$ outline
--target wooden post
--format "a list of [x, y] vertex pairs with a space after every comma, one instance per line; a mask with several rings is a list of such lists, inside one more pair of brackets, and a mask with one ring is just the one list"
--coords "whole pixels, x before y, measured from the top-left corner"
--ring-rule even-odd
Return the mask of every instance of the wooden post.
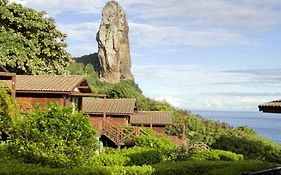
[[15, 99], [16, 95], [16, 75], [13, 75], [12, 78], [12, 92], [11, 93], [12, 97], [14, 97]]
[[120, 136], [120, 132], [121, 134], [120, 129], [119, 126], [117, 129], [116, 142], [119, 148], [120, 144], [120, 138], [121, 140]]
[[153, 128], [152, 123], [152, 115], [150, 115], [150, 128], [152, 129]]
[[104, 97], [104, 101], [103, 108], [104, 106], [103, 111], [103, 118], [105, 119], [106, 118], [106, 114], [107, 106], [106, 97]]
[[138, 137], [140, 136], [140, 128], [138, 126], [135, 130], [135, 136]]

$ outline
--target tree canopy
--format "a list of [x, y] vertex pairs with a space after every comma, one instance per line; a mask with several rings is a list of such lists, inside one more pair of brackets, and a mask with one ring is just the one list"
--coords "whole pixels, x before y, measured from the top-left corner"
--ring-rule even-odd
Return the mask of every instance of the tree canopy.
[[20, 74], [62, 74], [67, 72], [66, 68], [72, 60], [71, 55], [65, 50], [66, 46], [65, 39], [66, 35], [57, 30], [53, 19], [47, 16], [46, 12], [38, 12], [30, 8], [25, 7], [20, 4], [14, 3], [8, 3], [8, 0], [0, 0], [0, 64], [4, 65], [10, 71]]

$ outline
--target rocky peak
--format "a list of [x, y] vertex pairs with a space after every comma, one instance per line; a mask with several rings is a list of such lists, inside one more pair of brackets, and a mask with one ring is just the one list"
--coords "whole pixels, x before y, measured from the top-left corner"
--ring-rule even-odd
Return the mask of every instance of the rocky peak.
[[102, 11], [102, 20], [96, 37], [98, 44], [98, 56], [101, 68], [99, 73], [101, 80], [111, 83], [116, 83], [121, 81], [119, 80], [129, 80], [133, 79], [131, 72], [131, 64], [129, 44], [128, 33], [129, 29], [127, 20], [125, 12], [119, 4], [115, 1], [109, 1], [105, 6]]

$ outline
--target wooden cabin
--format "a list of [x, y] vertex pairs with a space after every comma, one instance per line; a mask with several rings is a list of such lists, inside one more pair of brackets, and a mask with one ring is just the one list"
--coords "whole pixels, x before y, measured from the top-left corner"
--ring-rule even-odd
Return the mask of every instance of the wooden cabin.
[[115, 99], [87, 98], [83, 98], [83, 106], [82, 108], [84, 113], [89, 115], [90, 117], [90, 121], [91, 125], [97, 129], [100, 132], [103, 128], [103, 122], [105, 118], [108, 123], [110, 123], [114, 126], [128, 126], [130, 117], [134, 112], [136, 109], [136, 100], [134, 99]]
[[169, 125], [173, 124], [172, 115], [172, 113], [170, 112], [158, 111], [138, 111], [140, 112], [135, 112], [130, 118], [130, 124], [133, 126], [140, 126], [149, 127], [159, 134], [165, 134], [165, 128], [168, 124]]
[[[35, 106], [44, 107], [49, 103], [56, 103], [62, 106], [68, 106], [74, 104], [78, 110], [82, 110], [82, 97], [90, 96], [94, 96], [91, 91], [89, 86], [84, 76], [77, 75], [73, 76], [56, 75], [16, 75], [15, 80], [15, 100], [19, 103], [21, 108], [27, 110]], [[11, 80], [5, 80], [10, 84], [11, 84]]]
[[276, 100], [262, 104], [258, 106], [259, 110], [260, 111], [268, 113], [281, 113], [281, 100]]

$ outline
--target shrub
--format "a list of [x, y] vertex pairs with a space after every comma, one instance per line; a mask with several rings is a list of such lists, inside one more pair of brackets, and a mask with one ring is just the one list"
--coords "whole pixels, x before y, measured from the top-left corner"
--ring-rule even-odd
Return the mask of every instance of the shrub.
[[134, 138], [133, 140], [134, 140], [136, 146], [147, 147], [158, 149], [158, 148], [173, 149], [177, 146], [171, 141], [166, 138], [161, 136], [147, 135], [142, 135], [142, 136]]
[[239, 154], [236, 154], [229, 151], [217, 150], [210, 150], [203, 151], [197, 150], [193, 150], [191, 154], [192, 155], [190, 159], [195, 160], [216, 160], [229, 161], [233, 161], [244, 160], [243, 155]]
[[281, 163], [281, 146], [268, 140], [257, 137], [251, 136], [230, 136], [224, 135], [219, 138], [216, 141], [212, 146], [212, 147], [216, 149], [227, 150], [243, 155], [245, 159], [249, 159], [265, 161]]
[[126, 167], [118, 166], [110, 167], [106, 168], [109, 169], [111, 173], [109, 174], [112, 175], [151, 175], [154, 171], [154, 170], [151, 166], [147, 165], [143, 165], [145, 166], [132, 166]]
[[[106, 148], [105, 152], [107, 153], [105, 155], [101, 155], [100, 154], [101, 158], [97, 158], [100, 156], [98, 156], [93, 159], [97, 162], [104, 162], [102, 161], [106, 162], [104, 163], [99, 164], [97, 163], [93, 165], [110, 165], [115, 163], [115, 165], [130, 165], [128, 166], [137, 165], [139, 166], [144, 165], [151, 165], [159, 163], [174, 162], [185, 160], [187, 160], [188, 156], [188, 154], [184, 146], [179, 146], [172, 149], [162, 148], [143, 147], [137, 146], [133, 146], [135, 147], [128, 148], [124, 148], [120, 150], [110, 148]], [[106, 156], [108, 155], [109, 157]], [[122, 160], [127, 160], [125, 161]]]
[[71, 108], [63, 108], [56, 105], [49, 105], [45, 111], [43, 111], [38, 108], [32, 112], [27, 114], [27, 118], [16, 125], [13, 131], [14, 135], [11, 142], [11, 152], [15, 155], [22, 158], [26, 162], [37, 163], [53, 167], [76, 166], [82, 166], [86, 164], [88, 158], [94, 155], [99, 142], [95, 136], [95, 132], [88, 122], [88, 117], [78, 112], [73, 111]]
[[237, 175], [243, 173], [241, 172], [258, 171], [264, 169], [270, 168], [274, 166], [279, 166], [276, 164], [268, 163], [268, 162], [246, 161], [236, 161], [232, 162], [226, 161], [199, 161], [191, 160], [193, 161], [188, 161], [173, 163], [169, 163], [153, 165], [153, 168], [155, 168], [154, 175], [171, 175], [175, 174], [184, 175]]
[[2, 86], [3, 81], [2, 83], [0, 80], [0, 140], [1, 138], [1, 133], [5, 132], [6, 134], [10, 134], [10, 131], [17, 116], [19, 112], [19, 109], [17, 104], [14, 99], [10, 96]]
[[161, 149], [157, 149], [142, 147], [132, 147], [134, 148], [125, 149], [121, 151], [121, 154], [126, 156], [130, 158], [130, 160], [128, 163], [128, 165], [150, 165], [159, 163], [164, 161], [164, 158], [165, 154]]
[[127, 165], [130, 160], [130, 158], [126, 156], [117, 153], [115, 154], [102, 154], [93, 156], [89, 159], [89, 163], [88, 166], [90, 164], [94, 166], [123, 166]]

